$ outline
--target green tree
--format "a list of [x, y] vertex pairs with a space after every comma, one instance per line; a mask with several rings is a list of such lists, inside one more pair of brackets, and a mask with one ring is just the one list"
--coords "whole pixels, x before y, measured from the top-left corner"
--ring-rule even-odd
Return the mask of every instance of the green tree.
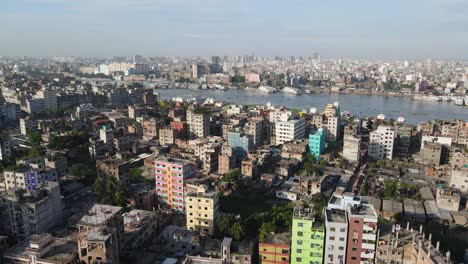
[[241, 241], [243, 238], [245, 234], [244, 228], [240, 222], [239, 220], [232, 225], [230, 229], [230, 233], [234, 240], [239, 241]]

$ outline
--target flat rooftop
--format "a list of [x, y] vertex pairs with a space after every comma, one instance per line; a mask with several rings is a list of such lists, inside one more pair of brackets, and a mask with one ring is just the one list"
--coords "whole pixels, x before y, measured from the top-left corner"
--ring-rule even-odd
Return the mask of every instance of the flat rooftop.
[[153, 219], [153, 217], [156, 217], [157, 213], [150, 211], [140, 210], [134, 209], [129, 212], [123, 215], [124, 221], [124, 228], [125, 232], [129, 232], [140, 229], [144, 224]]
[[[38, 263], [41, 260], [45, 260], [49, 262], [55, 261], [60, 263], [65, 262], [71, 258], [73, 258], [77, 252], [77, 242], [74, 240], [68, 240], [56, 238], [51, 238], [52, 240], [51, 246], [47, 250], [44, 255], [37, 259]], [[4, 253], [4, 257], [7, 259], [17, 260], [21, 258], [29, 260], [29, 255], [34, 255], [37, 251], [29, 247], [32, 238], [25, 240], [18, 245], [8, 250]]]
[[98, 226], [100, 227], [95, 227], [90, 229], [86, 234], [88, 241], [103, 242], [108, 240], [115, 230], [114, 228], [111, 228], [103, 226]]
[[279, 234], [271, 233], [267, 234], [264, 241], [260, 243], [271, 244], [281, 245], [285, 245], [289, 246], [291, 241], [291, 236], [290, 232], [285, 232], [283, 233], [277, 233]]
[[305, 208], [305, 207], [300, 206], [294, 208], [293, 217], [293, 218], [300, 219], [315, 219], [315, 217], [314, 213], [315, 213], [314, 209], [309, 207]]
[[326, 219], [328, 222], [339, 223], [346, 223], [346, 215], [344, 210], [332, 209], [326, 209], [325, 214], [326, 212]]
[[122, 210], [122, 207], [106, 205], [96, 204], [79, 220], [78, 225], [93, 226], [104, 225], [108, 219], [113, 218], [116, 214], [120, 214]]
[[349, 213], [353, 216], [364, 216], [377, 217], [374, 207], [372, 205], [368, 205], [363, 204], [359, 205], [348, 205], [347, 209]]

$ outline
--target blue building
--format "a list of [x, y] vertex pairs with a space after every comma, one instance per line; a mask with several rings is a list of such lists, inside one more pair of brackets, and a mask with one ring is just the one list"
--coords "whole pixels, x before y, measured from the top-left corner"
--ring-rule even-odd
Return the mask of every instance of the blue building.
[[326, 137], [325, 132], [322, 127], [314, 133], [309, 135], [309, 150], [312, 155], [319, 160], [320, 156], [323, 152], [325, 148], [325, 139]]
[[228, 133], [228, 145], [234, 148], [236, 155], [236, 156], [238, 160], [242, 160], [248, 153], [253, 144], [253, 140], [252, 136], [243, 134], [242, 132], [238, 131], [231, 131], [229, 132]]

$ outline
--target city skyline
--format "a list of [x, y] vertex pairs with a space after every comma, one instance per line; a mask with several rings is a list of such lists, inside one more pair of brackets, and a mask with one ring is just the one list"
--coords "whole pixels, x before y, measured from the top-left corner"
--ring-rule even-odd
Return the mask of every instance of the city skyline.
[[193, 56], [254, 54], [260, 56], [300, 56], [311, 56], [316, 50], [324, 57], [344, 57], [382, 59], [418, 59], [427, 58], [467, 60], [468, 47], [468, 15], [468, 2], [457, 0], [443, 1], [439, 0], [383, 3], [365, 0], [352, 2], [336, 1], [324, 3], [317, 1], [254, 1], [174, 0], [147, 0], [135, 2], [127, 0], [70, 1], [64, 0], [23, 0], [0, 3], [0, 21], [4, 26], [0, 30], [4, 40], [0, 44], [0, 56], [104, 56], [142, 54], [146, 56]]

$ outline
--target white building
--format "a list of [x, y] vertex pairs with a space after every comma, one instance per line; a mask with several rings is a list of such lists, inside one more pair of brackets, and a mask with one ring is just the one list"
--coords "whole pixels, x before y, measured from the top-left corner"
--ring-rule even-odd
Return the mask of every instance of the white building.
[[329, 117], [326, 117], [326, 124], [325, 124], [327, 129], [326, 138], [327, 141], [336, 141], [339, 136], [340, 132], [340, 117], [338, 116], [333, 116]]
[[368, 153], [370, 157], [376, 160], [383, 159], [387, 159], [391, 160], [393, 156], [393, 151], [396, 133], [394, 128], [390, 126], [385, 125], [381, 125], [374, 131], [370, 132], [370, 137]]
[[450, 186], [457, 188], [462, 192], [468, 192], [468, 156], [464, 155], [462, 151], [458, 150], [453, 152], [451, 160], [452, 167], [450, 181]]
[[343, 153], [343, 157], [347, 160], [353, 162], [359, 162], [360, 158], [360, 151], [361, 139], [352, 135], [345, 135], [344, 138]]
[[303, 139], [305, 135], [305, 124], [304, 120], [300, 119], [296, 120], [282, 121], [275, 123], [275, 127], [276, 145], [282, 144], [291, 141], [298, 139]]
[[325, 248], [324, 263], [329, 264], [336, 264], [345, 263], [346, 259], [347, 235], [348, 230], [348, 226], [346, 214], [344, 210], [334, 209], [326, 209], [324, 214], [325, 218], [325, 227], [326, 231], [325, 244]]

